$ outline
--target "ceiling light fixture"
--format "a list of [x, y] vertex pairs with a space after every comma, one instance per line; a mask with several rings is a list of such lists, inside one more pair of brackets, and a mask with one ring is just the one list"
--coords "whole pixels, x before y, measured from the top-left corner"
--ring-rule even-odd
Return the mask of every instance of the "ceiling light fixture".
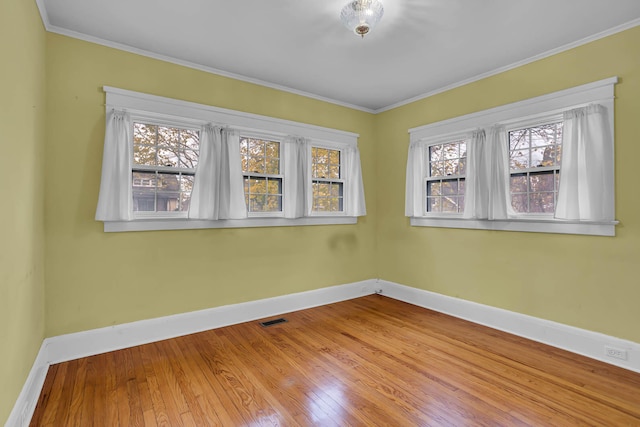
[[384, 13], [384, 9], [380, 1], [376, 0], [353, 0], [343, 7], [340, 17], [344, 25], [356, 34], [362, 37], [370, 32], [373, 28], [380, 20]]

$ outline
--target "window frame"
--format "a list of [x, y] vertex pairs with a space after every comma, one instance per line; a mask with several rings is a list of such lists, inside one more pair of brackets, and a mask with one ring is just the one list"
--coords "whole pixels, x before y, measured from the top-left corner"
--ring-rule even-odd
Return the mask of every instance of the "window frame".
[[[495, 125], [502, 125], [507, 130], [542, 122], [550, 117], [561, 117], [564, 111], [597, 103], [604, 105], [608, 110], [611, 135], [615, 146], [614, 123], [614, 88], [618, 80], [617, 76], [606, 79], [532, 98], [410, 129], [410, 142], [415, 143], [426, 144], [436, 140], [451, 139], [460, 134], [470, 134], [475, 129], [481, 128], [486, 129]], [[592, 235], [603, 236], [615, 236], [615, 226], [619, 221], [605, 222], [567, 221], [554, 219], [552, 215], [542, 214], [525, 214], [521, 213], [504, 220], [489, 220], [465, 219], [459, 214], [410, 216], [410, 226], [513, 231]], [[426, 210], [426, 199], [422, 203]], [[426, 189], [422, 194], [426, 198]]]
[[[523, 120], [515, 121], [510, 122], [508, 126], [505, 126], [506, 140], [509, 145], [509, 133], [513, 131], [531, 128], [560, 122], [561, 124], [563, 121], [563, 115], [555, 113], [543, 116], [539, 116], [533, 119], [527, 118]], [[553, 213], [514, 212], [514, 218], [531, 219], [553, 219]], [[561, 164], [557, 166], [552, 166], [532, 168], [530, 167], [521, 172], [512, 173], [509, 166], [509, 180], [514, 175], [526, 173], [528, 177], [530, 173], [534, 170], [541, 173], [545, 172], [558, 170], [559, 175], [561, 172]], [[557, 190], [554, 175], [554, 208], [557, 201]], [[512, 197], [511, 191], [509, 191], [510, 197]], [[510, 199], [510, 204], [513, 201]]]
[[[103, 86], [106, 97], [105, 107], [106, 111], [113, 109], [126, 111], [131, 119], [131, 138], [133, 138], [133, 122], [139, 122], [199, 130], [208, 123], [237, 130], [240, 135], [250, 135], [270, 139], [276, 138], [280, 143], [280, 173], [285, 174], [284, 143], [285, 138], [291, 135], [305, 138], [312, 144], [320, 143], [327, 146], [344, 148], [357, 145], [359, 135], [355, 133], [249, 113], [111, 87]], [[228, 220], [205, 220], [187, 219], [187, 212], [161, 214], [135, 214], [132, 221], [103, 221], [104, 232], [115, 232], [225, 228], [247, 228], [258, 227], [357, 224], [357, 216], [348, 216], [344, 213], [329, 215], [311, 215], [298, 218], [284, 218], [284, 212], [278, 212], [278, 215], [249, 215], [246, 219]], [[130, 147], [131, 165], [133, 171], [133, 141]], [[283, 177], [283, 207], [286, 177]]]
[[240, 144], [242, 144], [242, 138], [259, 140], [267, 142], [277, 142], [279, 145], [279, 174], [255, 173], [256, 172], [246, 173], [243, 169], [243, 177], [253, 177], [263, 178], [267, 181], [270, 179], [281, 179], [281, 194], [280, 211], [251, 211], [249, 206], [247, 203], [247, 214], [249, 218], [284, 217], [284, 190], [286, 183], [286, 178], [284, 174], [284, 137], [277, 135], [261, 132], [239, 130]]
[[[170, 127], [194, 131], [201, 133], [200, 125], [191, 120], [182, 119], [175, 117], [170, 118], [150, 113], [135, 112], [130, 114], [131, 124], [130, 132], [132, 140], [134, 136], [135, 123], [139, 123], [147, 125]], [[130, 155], [131, 161], [131, 175], [137, 171], [147, 172], [170, 173], [178, 172], [190, 175], [195, 177], [195, 168], [191, 174], [191, 168], [159, 166], [137, 165], [134, 162], [134, 142], [132, 142]], [[138, 211], [132, 210], [133, 220], [160, 219], [167, 219], [171, 218], [178, 219], [187, 219], [188, 211]], [[133, 184], [133, 175], [132, 177], [132, 186]]]
[[[309, 154], [308, 159], [310, 182], [311, 201], [310, 216], [317, 217], [334, 217], [345, 216], [347, 199], [347, 195], [345, 190], [347, 185], [345, 176], [344, 153], [344, 148], [329, 144], [316, 141], [311, 141], [309, 145]], [[339, 211], [317, 211], [313, 209], [314, 203], [313, 187], [314, 181], [332, 183], [342, 183], [342, 209]], [[339, 151], [340, 161], [340, 178], [338, 179], [314, 178], [313, 173], [313, 148], [317, 148], [330, 150]]]
[[[466, 164], [465, 167], [465, 174], [450, 175], [443, 175], [439, 177], [430, 177], [430, 167], [431, 161], [430, 152], [430, 148], [436, 145], [445, 145], [455, 143], [463, 143], [467, 144], [470, 142], [470, 134], [466, 133], [461, 135], [451, 135], [444, 138], [437, 138], [424, 143], [422, 156], [426, 159], [425, 163], [425, 175], [423, 178], [423, 189], [422, 193], [424, 197], [423, 210], [425, 217], [444, 218], [451, 218], [462, 217], [463, 212], [436, 212], [428, 210], [429, 196], [428, 194], [430, 181], [438, 181], [443, 182], [445, 176], [450, 176], [447, 180], [457, 180], [458, 186], [458, 192], [455, 197], [460, 197], [459, 189], [460, 181], [463, 180], [466, 182]], [[468, 153], [468, 144], [466, 149]], [[458, 157], [457, 160], [463, 159]]]

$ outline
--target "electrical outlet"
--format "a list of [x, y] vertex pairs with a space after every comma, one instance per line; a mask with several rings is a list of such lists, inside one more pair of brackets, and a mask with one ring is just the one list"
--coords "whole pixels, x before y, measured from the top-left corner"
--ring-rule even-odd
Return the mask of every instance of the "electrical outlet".
[[627, 351], [625, 350], [612, 347], [609, 346], [605, 346], [605, 352], [606, 356], [622, 360], [627, 360]]

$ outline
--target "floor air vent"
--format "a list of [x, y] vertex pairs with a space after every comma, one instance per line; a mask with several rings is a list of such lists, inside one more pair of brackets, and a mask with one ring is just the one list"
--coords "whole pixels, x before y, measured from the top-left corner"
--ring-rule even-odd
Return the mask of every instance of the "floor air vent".
[[260, 322], [260, 324], [261, 326], [266, 327], [278, 324], [287, 322], [288, 321], [284, 318], [276, 318], [278, 319], [268, 320], [270, 321]]

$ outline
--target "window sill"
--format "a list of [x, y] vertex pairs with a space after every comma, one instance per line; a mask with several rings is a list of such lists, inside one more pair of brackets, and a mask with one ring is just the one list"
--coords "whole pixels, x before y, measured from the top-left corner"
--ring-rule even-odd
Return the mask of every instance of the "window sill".
[[564, 221], [542, 218], [514, 218], [506, 220], [485, 220], [465, 219], [458, 217], [410, 217], [410, 226], [453, 228], [509, 231], [574, 234], [601, 236], [615, 236], [615, 226], [619, 222], [574, 222]]
[[325, 217], [315, 216], [294, 219], [280, 218], [253, 217], [237, 220], [190, 220], [182, 218], [178, 218], [138, 219], [130, 221], [112, 221], [104, 222], [104, 232], [112, 232], [148, 231], [169, 230], [205, 229], [218, 228], [241, 228], [295, 226], [326, 225], [357, 224], [357, 217], [339, 217], [335, 216]]

